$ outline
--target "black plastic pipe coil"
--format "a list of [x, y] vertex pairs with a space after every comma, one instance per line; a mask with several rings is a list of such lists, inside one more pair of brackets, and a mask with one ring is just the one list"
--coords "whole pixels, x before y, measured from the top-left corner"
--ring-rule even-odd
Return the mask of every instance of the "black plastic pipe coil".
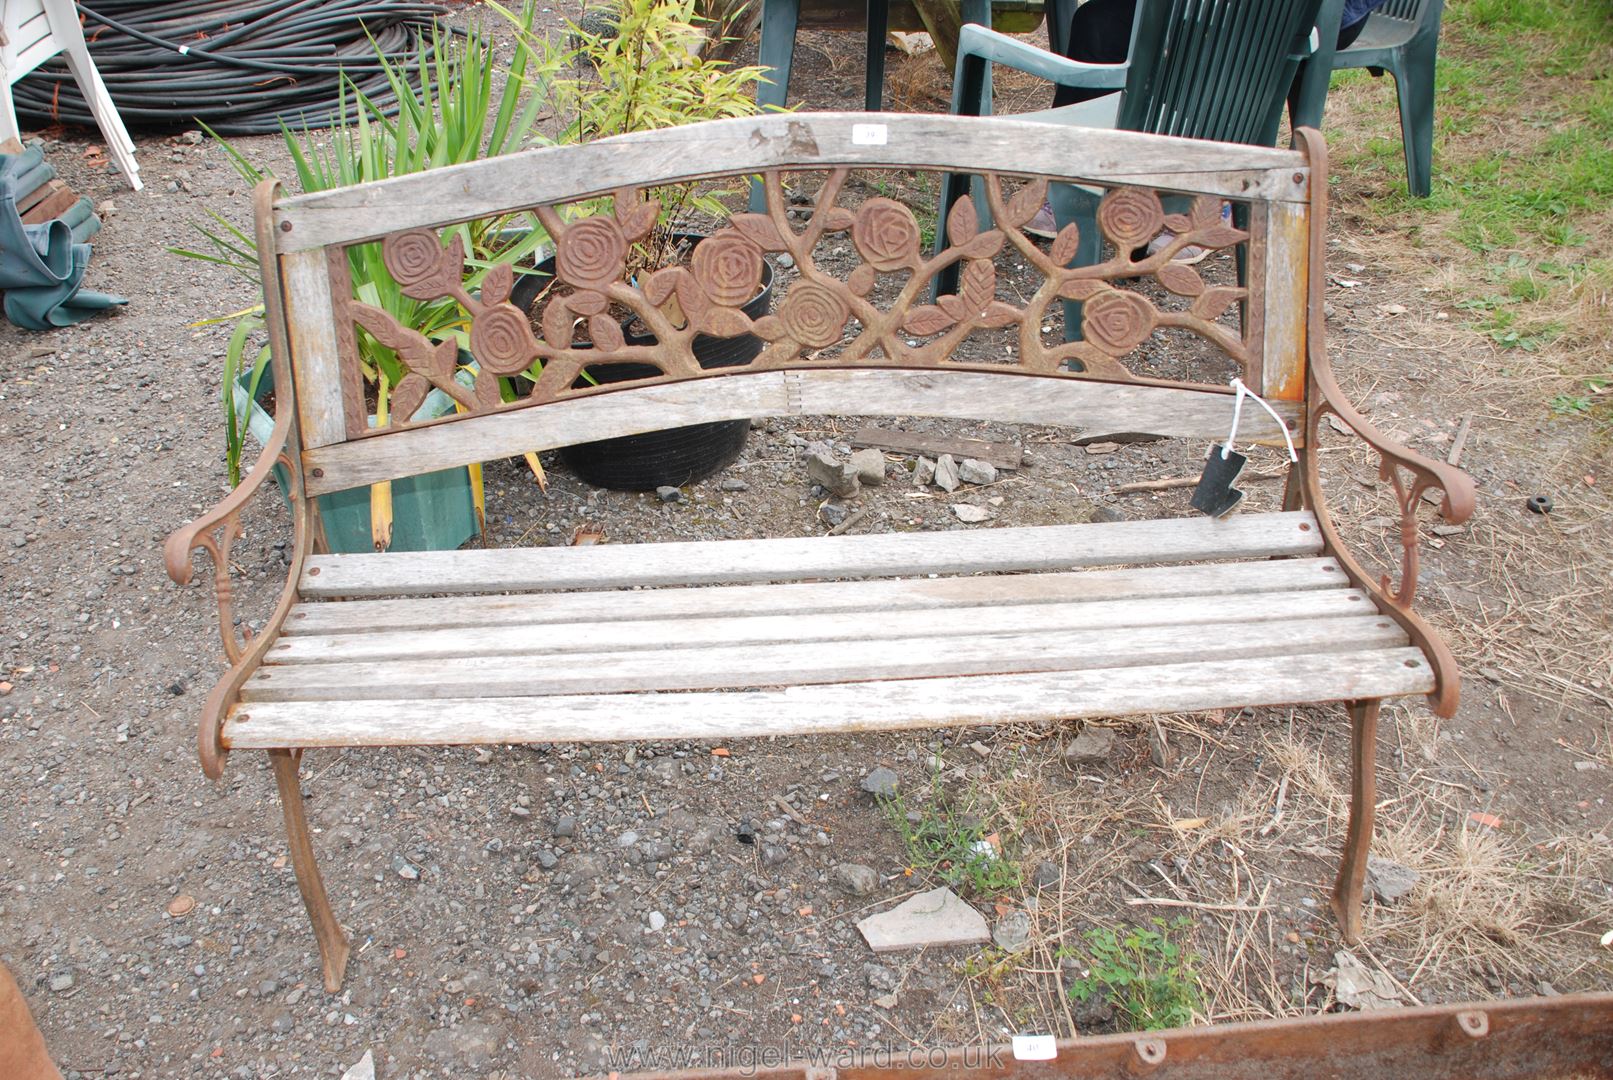
[[[293, 128], [330, 126], [339, 111], [339, 75], [344, 72], [361, 92], [385, 107], [396, 102], [375, 55], [377, 47], [396, 64], [413, 55], [421, 36], [447, 8], [415, 0], [298, 0], [254, 3], [237, 0], [98, 0], [78, 6], [91, 56], [127, 126], [170, 130], [194, 127], [198, 119], [224, 135], [243, 135], [278, 131], [282, 119]], [[18, 117], [37, 123], [94, 126], [93, 118], [63, 60], [50, 60], [12, 88]]]

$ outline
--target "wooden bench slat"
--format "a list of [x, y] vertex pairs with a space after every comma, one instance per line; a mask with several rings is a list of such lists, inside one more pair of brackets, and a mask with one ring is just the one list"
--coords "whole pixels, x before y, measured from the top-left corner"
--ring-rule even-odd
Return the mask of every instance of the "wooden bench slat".
[[[1060, 426], [1090, 438], [1125, 433], [1207, 439], [1225, 438], [1233, 402], [1226, 392], [1070, 378], [959, 370], [820, 369], [729, 373], [704, 379], [615, 389], [574, 399], [453, 419], [328, 445], [308, 444], [302, 459], [309, 494], [317, 495], [477, 461], [502, 453], [533, 451], [692, 423], [772, 416], [835, 415], [932, 416]], [[1247, 440], [1282, 439], [1281, 430], [1263, 410], [1244, 410], [1239, 431]], [[1292, 432], [1303, 432], [1303, 408], [1294, 402], [1274, 402]], [[326, 398], [336, 393], [333, 373], [322, 377]]]
[[553, 657], [471, 656], [433, 664], [398, 662], [309, 664], [262, 668], [241, 689], [245, 701], [346, 701], [373, 698], [465, 698], [665, 690], [701, 690], [908, 678], [1110, 668], [1204, 660], [1273, 659], [1300, 653], [1353, 651], [1406, 645], [1405, 631], [1383, 615], [1273, 622], [1208, 624], [983, 634], [949, 638], [879, 636], [865, 639], [623, 652], [594, 652]]
[[569, 547], [310, 556], [298, 586], [304, 598], [541, 590], [603, 589], [639, 585], [701, 584], [899, 576], [930, 573], [1065, 570], [1086, 566], [1189, 562], [1319, 554], [1322, 538], [1309, 511], [1237, 515], [1221, 521], [1205, 517], [924, 533]]
[[283, 638], [269, 651], [265, 662], [277, 666], [347, 661], [444, 659], [478, 655], [504, 655], [516, 662], [562, 659], [565, 654], [608, 650], [640, 655], [653, 650], [689, 650], [717, 644], [763, 644], [820, 641], [863, 641], [885, 636], [942, 639], [1027, 630], [1070, 630], [1098, 626], [1107, 628], [1296, 620], [1356, 615], [1375, 611], [1365, 593], [1355, 588], [1278, 593], [982, 607], [879, 613], [866, 612], [702, 618], [603, 623], [588, 622], [442, 630], [389, 631], [331, 636], [312, 635]]
[[792, 687], [773, 691], [664, 693], [424, 700], [397, 699], [350, 702], [337, 709], [324, 702], [259, 703], [237, 706], [223, 728], [223, 743], [231, 749], [327, 746], [488, 744], [526, 742], [716, 740], [814, 733], [844, 733], [1333, 701], [1425, 694], [1433, 688], [1433, 673], [1419, 649], [1410, 648], [1296, 655], [1279, 663], [1200, 662], [1067, 672], [933, 678]]
[[1349, 583], [1335, 560], [1324, 557], [1037, 574], [1003, 574], [963, 577], [919, 578], [587, 592], [410, 598], [303, 603], [294, 608], [283, 629], [286, 636], [370, 632], [381, 626], [394, 630], [523, 625], [583, 621], [603, 622], [726, 615], [811, 614], [858, 611], [883, 612], [1017, 603], [1030, 604], [1086, 600], [1119, 600], [1163, 596], [1197, 596], [1344, 587]]
[[[1240, 198], [1303, 201], [1308, 193], [1309, 161], [1296, 151], [1003, 118], [975, 118], [928, 114], [792, 113], [720, 120], [700, 125], [675, 127], [564, 147], [543, 148], [359, 185], [286, 198], [276, 203], [276, 241], [280, 253], [377, 238], [391, 232], [523, 210], [537, 203], [584, 198], [626, 186], [652, 188], [686, 179], [760, 172], [776, 166], [819, 169], [847, 163], [863, 168], [928, 168], [969, 171], [985, 167]], [[871, 143], [859, 128], [883, 128], [878, 143]]]

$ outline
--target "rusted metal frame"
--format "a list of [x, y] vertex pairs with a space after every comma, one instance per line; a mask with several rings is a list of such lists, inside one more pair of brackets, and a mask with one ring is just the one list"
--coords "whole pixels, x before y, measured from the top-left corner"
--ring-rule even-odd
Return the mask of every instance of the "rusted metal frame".
[[1363, 892], [1375, 815], [1376, 784], [1375, 779], [1377, 729], [1381, 703], [1378, 698], [1348, 703], [1351, 726], [1351, 791], [1346, 840], [1331, 902], [1345, 942], [1352, 945], [1359, 943], [1362, 932]]
[[340, 990], [350, 950], [351, 940], [342, 930], [331, 906], [316, 862], [305, 812], [299, 777], [299, 767], [303, 752], [299, 749], [277, 749], [268, 751], [283, 811], [289, 848], [300, 893], [312, 924], [321, 957], [323, 985], [326, 991], [333, 994]]
[[369, 430], [355, 324], [348, 307], [354, 299], [350, 263], [347, 247], [336, 245], [326, 249], [326, 254], [339, 362], [344, 425], [349, 439], [365, 434]]
[[[301, 599], [297, 587], [307, 555], [321, 535], [315, 504], [305, 494], [293, 394], [294, 382], [285, 325], [278, 261], [269, 228], [276, 183], [268, 180], [254, 191], [258, 246], [273, 371], [282, 396], [271, 436], [247, 477], [219, 503], [167, 537], [164, 548], [165, 566], [171, 578], [183, 586], [194, 577], [193, 552], [201, 550], [212, 560], [224, 654], [232, 666], [209, 693], [203, 707], [198, 736], [198, 752], [204, 774], [214, 780], [221, 776], [227, 748], [222, 741], [222, 723], [239, 699], [239, 689], [259, 665], [294, 604]], [[233, 541], [245, 535], [240, 517], [248, 501], [271, 479], [277, 469], [284, 469], [293, 527], [293, 553], [286, 581], [272, 615], [258, 634], [243, 627], [237, 640], [234, 622], [234, 585], [230, 575], [230, 552]]]
[[1146, 1076], [1161, 1080], [1393, 1080], [1543, 1080], [1550, 1077], [1613, 1078], [1613, 994], [1591, 994], [1426, 1006], [1371, 1012], [1345, 1012], [1150, 1032], [1086, 1036], [1057, 1043], [1052, 1059], [1017, 1059], [1011, 1046], [828, 1051], [776, 1067], [760, 1052], [795, 1049], [794, 1045], [766, 1043], [735, 1048], [676, 1048], [687, 1061], [709, 1060], [718, 1066], [612, 1074], [626, 1080], [917, 1080], [943, 1075], [974, 1080], [1054, 1080]]
[[[1323, 299], [1326, 204], [1326, 149], [1321, 134], [1312, 129], [1300, 128], [1295, 137], [1311, 164], [1312, 206], [1309, 259], [1314, 270], [1309, 283], [1307, 330], [1307, 390], [1304, 439], [1299, 466], [1303, 501], [1315, 515], [1326, 553], [1337, 559], [1351, 581], [1371, 595], [1380, 611], [1397, 622], [1426, 656], [1435, 675], [1435, 688], [1429, 695], [1430, 707], [1439, 717], [1452, 718], [1459, 702], [1460, 679], [1456, 660], [1438, 632], [1412, 610], [1418, 571], [1418, 536], [1416, 514], [1426, 490], [1442, 491], [1441, 514], [1453, 525], [1466, 521], [1473, 511], [1475, 494], [1472, 480], [1464, 471], [1416, 453], [1388, 438], [1358, 412], [1336, 384], [1325, 349]], [[1319, 471], [1320, 425], [1327, 416], [1334, 416], [1380, 455], [1380, 477], [1393, 484], [1401, 517], [1402, 569], [1398, 586], [1393, 588], [1387, 575], [1374, 578], [1346, 548], [1328, 511]]]

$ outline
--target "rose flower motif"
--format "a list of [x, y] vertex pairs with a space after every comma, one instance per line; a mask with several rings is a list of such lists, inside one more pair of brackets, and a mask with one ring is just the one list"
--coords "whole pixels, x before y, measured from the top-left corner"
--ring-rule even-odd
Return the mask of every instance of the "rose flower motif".
[[1112, 191], [1103, 198], [1098, 209], [1098, 221], [1104, 233], [1119, 247], [1127, 249], [1141, 245], [1158, 235], [1164, 224], [1164, 211], [1157, 194], [1151, 190], [1132, 188], [1120, 188]]
[[880, 271], [892, 271], [909, 265], [919, 254], [921, 243], [920, 231], [912, 213], [904, 204], [887, 198], [877, 197], [864, 202], [859, 209], [852, 227], [852, 237], [854, 244], [867, 263]]
[[509, 303], [489, 306], [472, 320], [469, 338], [470, 350], [484, 372], [494, 375], [509, 375], [526, 369], [539, 350], [526, 315]]
[[820, 284], [807, 282], [797, 284], [785, 298], [778, 313], [789, 337], [802, 345], [817, 348], [829, 346], [838, 342], [850, 313], [846, 303], [834, 292]]
[[419, 299], [430, 299], [445, 295], [460, 278], [461, 268], [458, 258], [450, 251], [445, 251], [436, 233], [428, 229], [413, 229], [386, 238], [382, 246], [383, 261], [388, 272], [408, 296]]
[[762, 275], [762, 256], [757, 247], [744, 237], [734, 232], [722, 232], [708, 238], [695, 245], [691, 261], [693, 274], [714, 305], [740, 309], [759, 292]]
[[583, 219], [567, 226], [558, 241], [557, 268], [560, 279], [578, 287], [602, 290], [623, 275], [627, 243], [619, 226], [611, 218], [595, 216]]
[[1117, 290], [1106, 290], [1084, 303], [1082, 314], [1083, 337], [1112, 355], [1120, 355], [1130, 351], [1147, 338], [1152, 331], [1154, 310], [1148, 302], [1134, 293]]

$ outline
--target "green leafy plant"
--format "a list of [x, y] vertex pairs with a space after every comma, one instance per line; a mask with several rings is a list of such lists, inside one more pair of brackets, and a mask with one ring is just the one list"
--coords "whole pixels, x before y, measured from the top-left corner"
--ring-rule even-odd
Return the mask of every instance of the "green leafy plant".
[[[300, 192], [311, 193], [507, 154], [539, 140], [534, 127], [545, 106], [541, 93], [525, 94], [527, 88], [541, 89], [553, 75], [556, 58], [519, 41], [502, 85], [496, 76], [505, 65], [497, 59], [493, 41], [473, 29], [463, 37], [434, 31], [405, 66], [390, 61], [377, 50], [377, 58], [397, 100], [396, 116], [343, 80], [336, 126], [327, 132], [281, 129]], [[452, 300], [420, 301], [406, 297], [386, 269], [378, 242], [349, 249], [350, 267], [356, 298], [385, 310], [404, 324], [434, 338], [465, 335], [466, 315]], [[527, 258], [546, 238], [527, 214], [469, 222], [456, 227], [469, 254], [466, 284], [473, 289], [493, 264]], [[213, 211], [214, 228], [197, 226], [209, 247], [203, 250], [173, 249], [175, 253], [228, 266], [259, 285], [256, 240]], [[392, 351], [360, 331], [360, 359], [367, 376], [383, 394], [405, 374]], [[254, 185], [274, 173], [255, 164], [234, 145], [214, 135], [241, 177]], [[529, 27], [536, 16], [536, 3], [530, 0], [516, 18]]]
[[[241, 458], [249, 412], [249, 402], [256, 399], [262, 379], [268, 367], [270, 357], [269, 348], [256, 337], [263, 328], [262, 319], [254, 315], [243, 315], [237, 321], [227, 346], [222, 381], [222, 405], [226, 422], [226, 468], [229, 484], [233, 487], [239, 485], [241, 478]], [[245, 397], [237, 397], [236, 386], [244, 380], [246, 388]], [[245, 357], [255, 343], [256, 350], [250, 363]]]
[[[535, 35], [530, 23], [492, 0], [488, 5], [513, 21], [519, 42], [541, 61], [536, 66], [545, 71], [572, 72], [551, 77], [541, 92], [563, 125], [553, 141], [562, 144], [580, 143], [626, 133], [661, 129], [709, 120], [756, 115], [755, 84], [765, 78], [765, 68], [735, 65], [713, 56], [699, 0], [609, 0], [589, 6], [594, 19], [566, 23], [572, 45], [562, 49]], [[651, 272], [684, 257], [677, 237], [695, 215], [717, 218], [727, 213], [722, 199], [731, 192], [678, 183], [645, 193], [661, 205], [656, 227], [634, 249], [628, 265], [629, 274]], [[574, 213], [596, 213], [599, 205], [582, 204]]]
[[912, 868], [934, 872], [950, 885], [983, 897], [1019, 888], [1023, 882], [1021, 868], [1007, 853], [1000, 838], [996, 844], [988, 839], [993, 812], [974, 786], [955, 799], [945, 791], [938, 771], [933, 774], [930, 798], [909, 817], [911, 808], [900, 792], [878, 800], [886, 815], [903, 839]]
[[1560, 415], [1589, 415], [1596, 411], [1599, 405], [1604, 407], [1613, 406], [1613, 392], [1608, 391], [1613, 382], [1613, 377], [1605, 376], [1587, 378], [1579, 389], [1554, 396], [1551, 402], [1552, 410]]
[[1120, 1014], [1123, 1030], [1155, 1030], [1189, 1025], [1201, 1006], [1201, 996], [1194, 967], [1198, 957], [1185, 949], [1181, 942], [1193, 925], [1184, 917], [1169, 922], [1155, 917], [1147, 927], [1133, 927], [1121, 933], [1109, 928], [1094, 929], [1083, 935], [1089, 956], [1087, 974], [1070, 985], [1068, 994], [1082, 1002], [1102, 993]]
[[[555, 57], [518, 41], [504, 80], [492, 39], [474, 30], [463, 36], [434, 32], [405, 64], [390, 62], [377, 47], [376, 54], [396, 99], [396, 115], [345, 80], [341, 83], [337, 125], [323, 134], [282, 126], [283, 140], [293, 164], [297, 189], [311, 193], [510, 153], [538, 140], [534, 129], [545, 105], [540, 90], [553, 77]], [[356, 299], [385, 310], [402, 324], [436, 339], [466, 341], [469, 317], [453, 300], [420, 301], [405, 296], [384, 265], [379, 242], [349, 248], [350, 272]], [[268, 353], [259, 345], [245, 401], [237, 401], [236, 388], [246, 352], [262, 331], [262, 304], [236, 315], [236, 327], [227, 350], [223, 384], [227, 469], [231, 485], [239, 483], [246, 414], [257, 388]], [[456, 229], [468, 253], [466, 286], [475, 289], [492, 265], [528, 259], [546, 236], [526, 214], [463, 224]], [[207, 244], [201, 249], [170, 248], [175, 254], [227, 266], [261, 287], [256, 239], [211, 210], [212, 226], [197, 226]], [[376, 417], [385, 424], [392, 390], [407, 373], [394, 352], [361, 329], [357, 333], [359, 364], [374, 396]], [[389, 545], [392, 525], [390, 482], [372, 486], [372, 531], [377, 549]], [[274, 174], [210, 131], [242, 178], [254, 184]], [[479, 465], [470, 467], [478, 516], [484, 507]], [[529, 28], [537, 14], [536, 0], [528, 0], [518, 18]], [[528, 457], [541, 483], [535, 456]]]

